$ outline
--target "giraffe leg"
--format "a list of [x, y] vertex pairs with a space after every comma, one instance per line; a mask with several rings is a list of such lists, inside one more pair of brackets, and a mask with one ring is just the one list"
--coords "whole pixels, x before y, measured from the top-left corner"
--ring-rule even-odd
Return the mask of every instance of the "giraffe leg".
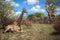
[[21, 25], [20, 27], [20, 32], [21, 30]]
[[5, 33], [10, 29], [8, 26], [4, 32]]

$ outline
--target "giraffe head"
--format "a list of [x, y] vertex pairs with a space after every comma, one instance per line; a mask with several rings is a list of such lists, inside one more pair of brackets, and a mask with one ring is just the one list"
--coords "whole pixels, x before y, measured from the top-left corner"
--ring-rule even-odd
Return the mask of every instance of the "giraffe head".
[[22, 12], [27, 13], [28, 13], [26, 9], [27, 8], [23, 8]]

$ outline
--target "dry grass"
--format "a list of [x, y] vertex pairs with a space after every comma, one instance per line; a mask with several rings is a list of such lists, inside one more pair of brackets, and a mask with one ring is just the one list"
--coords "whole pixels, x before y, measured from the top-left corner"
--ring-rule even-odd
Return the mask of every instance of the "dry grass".
[[2, 34], [3, 30], [0, 30], [0, 40], [60, 40], [60, 35], [50, 35], [50, 32], [51, 34], [54, 30], [51, 24], [33, 24], [33, 25], [29, 30], [26, 26], [22, 25], [22, 28], [23, 32], [19, 33], [13, 33], [9, 32], [9, 33]]

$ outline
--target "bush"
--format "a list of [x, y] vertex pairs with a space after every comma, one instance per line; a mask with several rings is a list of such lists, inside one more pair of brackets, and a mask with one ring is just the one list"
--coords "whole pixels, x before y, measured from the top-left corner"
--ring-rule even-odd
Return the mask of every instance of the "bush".
[[28, 18], [31, 17], [40, 17], [44, 16], [44, 14], [39, 12], [35, 12], [37, 13], [30, 14], [27, 16]]
[[33, 17], [35, 15], [33, 14], [29, 14], [28, 17], [29, 19], [29, 17]]

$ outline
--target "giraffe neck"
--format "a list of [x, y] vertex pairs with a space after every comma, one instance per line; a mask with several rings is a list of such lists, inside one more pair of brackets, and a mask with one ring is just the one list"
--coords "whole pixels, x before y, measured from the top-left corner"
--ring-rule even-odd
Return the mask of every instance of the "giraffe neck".
[[17, 21], [18, 21], [18, 25], [20, 26], [23, 16], [24, 12], [22, 12]]

